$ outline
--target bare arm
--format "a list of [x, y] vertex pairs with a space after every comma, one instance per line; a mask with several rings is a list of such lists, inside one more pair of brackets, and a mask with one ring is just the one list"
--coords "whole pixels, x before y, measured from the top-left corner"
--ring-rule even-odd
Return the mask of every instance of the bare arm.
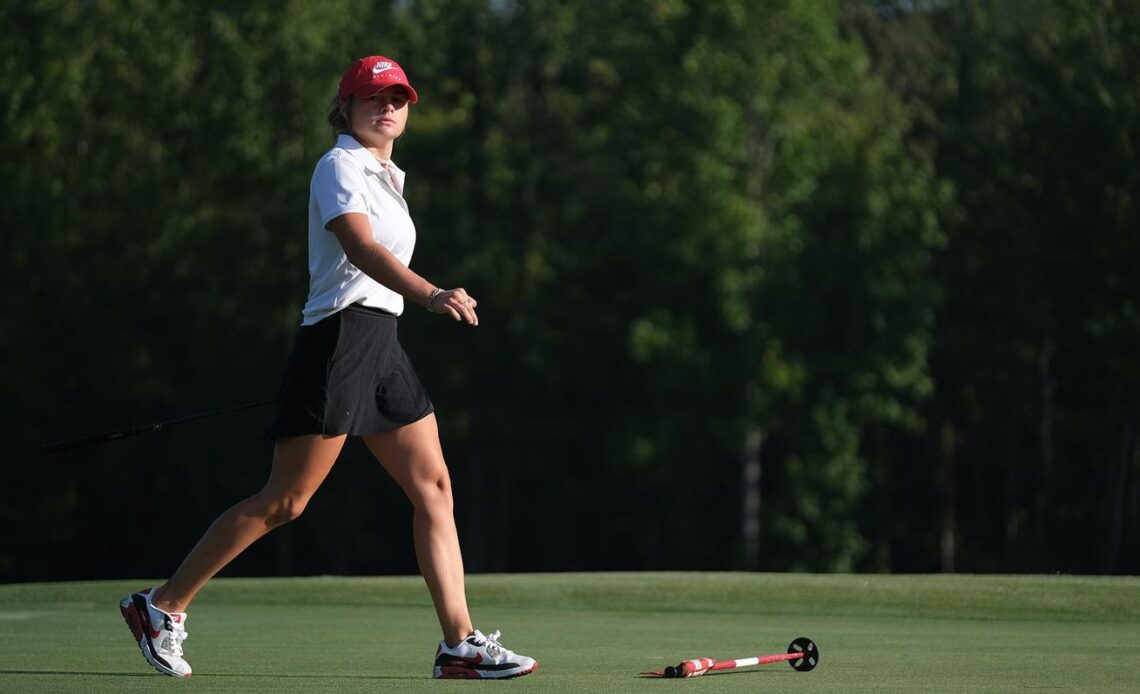
[[429, 299], [438, 288], [404, 265], [388, 250], [373, 240], [370, 224], [366, 215], [359, 213], [347, 213], [330, 221], [327, 227], [336, 237], [350, 262], [374, 280], [414, 302], [437, 313], [449, 313], [456, 321], [463, 321], [473, 326], [478, 325], [478, 318], [474, 310], [478, 303], [461, 288], [440, 291], [429, 304]]

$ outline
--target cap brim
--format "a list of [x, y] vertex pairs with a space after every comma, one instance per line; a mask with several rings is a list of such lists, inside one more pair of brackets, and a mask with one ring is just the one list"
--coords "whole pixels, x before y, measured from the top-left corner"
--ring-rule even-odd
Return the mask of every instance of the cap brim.
[[397, 82], [377, 88], [373, 85], [368, 85], [355, 93], [355, 96], [364, 97], [364, 96], [371, 97], [387, 89], [396, 88], [401, 88], [406, 91], [409, 97], [409, 103], [418, 103], [418, 95], [414, 88], [403, 82]]

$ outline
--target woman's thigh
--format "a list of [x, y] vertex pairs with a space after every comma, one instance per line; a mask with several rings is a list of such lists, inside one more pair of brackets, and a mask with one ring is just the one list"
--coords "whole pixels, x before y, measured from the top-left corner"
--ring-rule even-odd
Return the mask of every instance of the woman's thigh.
[[437, 422], [434, 414], [429, 414], [421, 419], [388, 432], [363, 436], [365, 443], [384, 468], [396, 481], [415, 504], [425, 493], [435, 490], [444, 490], [449, 488], [448, 474], [438, 434]]
[[294, 497], [307, 500], [316, 491], [327, 476], [343, 447], [346, 436], [303, 435], [278, 439], [275, 445], [271, 474], [262, 492], [272, 498]]

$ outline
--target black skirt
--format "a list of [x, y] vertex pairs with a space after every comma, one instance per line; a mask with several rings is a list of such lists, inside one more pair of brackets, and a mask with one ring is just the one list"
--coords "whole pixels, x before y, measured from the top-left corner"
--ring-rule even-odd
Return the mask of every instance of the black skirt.
[[354, 305], [325, 318], [313, 325], [300, 327], [287, 363], [278, 400], [278, 413], [266, 436], [271, 439], [313, 434], [334, 435], [364, 435], [389, 431], [421, 419], [435, 410], [397, 338], [397, 317], [380, 310]]

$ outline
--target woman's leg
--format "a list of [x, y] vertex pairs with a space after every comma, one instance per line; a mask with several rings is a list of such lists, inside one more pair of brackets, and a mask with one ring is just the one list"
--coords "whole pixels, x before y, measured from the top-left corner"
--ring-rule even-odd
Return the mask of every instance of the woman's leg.
[[271, 475], [264, 487], [257, 493], [239, 502], [216, 519], [171, 578], [154, 592], [151, 604], [166, 612], [182, 612], [208, 580], [254, 542], [274, 528], [298, 517], [311, 497], [326, 477], [343, 447], [346, 436], [328, 437], [309, 435], [279, 439], [275, 444]]
[[450, 647], [457, 644], [474, 632], [465, 595], [463, 563], [454, 518], [450, 480], [440, 444], [435, 415], [431, 415], [390, 432], [365, 436], [364, 441], [385, 469], [398, 483], [414, 506], [413, 531], [415, 548], [419, 566], [433, 600], [445, 641]]

